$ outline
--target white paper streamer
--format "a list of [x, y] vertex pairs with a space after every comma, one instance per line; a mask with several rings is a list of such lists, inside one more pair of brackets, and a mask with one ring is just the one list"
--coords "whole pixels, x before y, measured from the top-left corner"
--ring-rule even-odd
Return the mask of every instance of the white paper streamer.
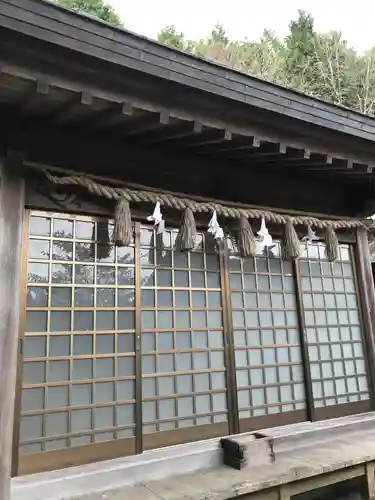
[[210, 221], [208, 225], [208, 232], [211, 233], [216, 240], [220, 240], [224, 238], [224, 233], [217, 220], [217, 214], [214, 210]]
[[262, 248], [268, 247], [272, 247], [274, 246], [273, 242], [272, 237], [269, 233], [267, 226], [266, 228], [266, 223], [264, 217], [263, 217], [261, 221], [261, 225], [260, 230], [256, 233], [261, 237], [260, 242]]
[[319, 241], [319, 236], [318, 238], [310, 225], [307, 225], [307, 235], [302, 238], [302, 241], [307, 241], [311, 243], [315, 241]]
[[154, 226], [157, 226], [157, 234], [162, 234], [165, 230], [165, 222], [162, 215], [161, 210], [160, 202], [156, 202], [154, 209], [153, 214], [147, 217], [147, 221], [154, 222]]

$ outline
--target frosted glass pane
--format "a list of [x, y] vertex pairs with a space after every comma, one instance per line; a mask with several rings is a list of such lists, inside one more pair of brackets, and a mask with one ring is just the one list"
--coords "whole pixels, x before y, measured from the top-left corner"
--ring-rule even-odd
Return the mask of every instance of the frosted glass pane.
[[96, 330], [114, 330], [115, 328], [115, 312], [113, 311], [97, 311], [96, 314]]
[[29, 263], [28, 266], [28, 281], [31, 283], [47, 283], [49, 280], [49, 266], [48, 264], [36, 263]]
[[97, 292], [97, 306], [106, 307], [110, 307], [115, 305], [115, 289], [98, 289]]
[[159, 417], [160, 419], [173, 418], [175, 415], [175, 403], [174, 399], [165, 399], [167, 400], [162, 400], [158, 401]]
[[93, 312], [89, 311], [75, 311], [74, 314], [74, 329], [80, 331], [89, 331], [93, 330]]
[[54, 336], [49, 339], [49, 352], [50, 356], [68, 356], [70, 353], [70, 348], [71, 336], [65, 335], [67, 336]]
[[51, 311], [50, 316], [50, 328], [51, 332], [60, 331], [67, 331], [71, 330], [71, 315], [70, 311]]
[[117, 363], [118, 367], [118, 371], [117, 375], [120, 376], [129, 376], [134, 375], [135, 371], [135, 358], [130, 356], [126, 356], [128, 357], [122, 357], [118, 358]]
[[23, 441], [30, 439], [34, 439], [42, 437], [42, 415], [37, 415], [35, 416], [27, 416], [21, 418], [20, 431], [20, 440]]
[[142, 327], [143, 330], [146, 330], [150, 328], [155, 328], [155, 313], [152, 311], [142, 311], [141, 319]]
[[256, 406], [265, 404], [265, 397], [264, 390], [262, 389], [253, 389], [251, 393], [253, 405]]
[[96, 359], [95, 362], [95, 374], [96, 378], [109, 378], [114, 376], [114, 359], [112, 358], [104, 358], [102, 359]]
[[37, 410], [43, 409], [44, 405], [44, 388], [37, 388], [35, 389], [23, 389], [22, 394], [22, 412], [29, 412]]
[[106, 407], [102, 408], [98, 408], [94, 409], [94, 413], [95, 429], [105, 428], [109, 428], [114, 426], [114, 408], [112, 407]]
[[192, 415], [194, 414], [193, 405], [193, 398], [191, 397], [182, 397], [177, 400], [178, 410], [178, 416], [187, 416]]
[[219, 351], [215, 351], [210, 353], [210, 367], [213, 368], [219, 368], [224, 366], [224, 353]]
[[212, 373], [211, 374], [211, 389], [213, 390], [217, 389], [224, 388], [226, 387], [225, 374], [224, 372], [214, 372]]
[[72, 273], [73, 267], [72, 265], [62, 264], [52, 264], [51, 279], [53, 284], [54, 283], [71, 283], [72, 281]]
[[93, 352], [93, 336], [89, 335], [75, 335], [73, 338], [73, 353], [76, 355], [92, 354]]
[[26, 321], [25, 332], [47, 332], [47, 311], [32, 311], [28, 310], [26, 314]]
[[235, 356], [236, 366], [239, 367], [243, 366], [244, 367], [248, 365], [247, 355], [247, 351], [245, 350], [236, 350], [235, 352]]
[[117, 411], [118, 425], [131, 425], [133, 424], [135, 420], [134, 411], [134, 405], [128, 405], [130, 404], [126, 405], [120, 405], [117, 407]]
[[208, 346], [208, 338], [206, 330], [201, 332], [194, 332], [192, 333], [193, 345], [194, 348], [207, 348]]
[[97, 284], [104, 285], [114, 285], [116, 281], [115, 276], [116, 276], [114, 267], [106, 266], [98, 266], [97, 269], [96, 276]]
[[47, 374], [48, 382], [66, 381], [69, 380], [69, 361], [51, 361], [49, 363], [48, 376]]
[[53, 220], [53, 235], [58, 237], [61, 238], [69, 238], [73, 237], [73, 222], [72, 220], [62, 219], [57, 218]]
[[207, 413], [211, 411], [210, 395], [199, 395], [195, 397], [195, 401], [196, 409], [197, 414], [202, 413]]
[[170, 395], [175, 393], [174, 386], [174, 377], [158, 377], [157, 380], [158, 394], [159, 396], [163, 396]]
[[107, 334], [103, 335], [96, 335], [96, 353], [99, 354], [113, 353], [115, 350], [115, 336], [111, 334]]
[[98, 383], [94, 385], [94, 402], [97, 403], [104, 403], [113, 401], [115, 398], [115, 391], [114, 393], [115, 386], [113, 382], [107, 382], [103, 383]]
[[157, 316], [157, 324], [159, 329], [168, 329], [173, 327], [173, 312], [171, 311], [158, 311]]
[[92, 360], [90, 359], [84, 359], [82, 360], [73, 360], [73, 371], [72, 378], [76, 380], [87, 379], [91, 379], [93, 375], [92, 370]]
[[75, 288], [75, 306], [80, 307], [88, 306], [89, 307], [94, 305], [94, 289], [90, 288]]
[[91, 418], [91, 410], [87, 409], [83, 410], [73, 410], [71, 413], [71, 428], [72, 432], [76, 432], [88, 430], [92, 429]]
[[29, 286], [27, 292], [27, 306], [35, 307], [37, 306], [46, 307], [48, 303], [48, 288], [46, 287], [35, 287]]
[[64, 407], [68, 406], [68, 387], [49, 387], [46, 390], [47, 399], [46, 397], [46, 408], [55, 408]]
[[71, 261], [73, 258], [73, 243], [64, 241], [54, 240], [52, 246], [52, 260]]
[[[189, 300], [189, 292], [185, 291], [175, 291], [175, 306], [178, 307], [188, 307], [190, 303]], [[175, 285], [176, 286], [177, 286], [176, 282]]]
[[134, 286], [135, 275], [135, 271], [134, 268], [130, 267], [123, 267], [117, 269], [117, 284], [120, 286]]
[[44, 357], [46, 354], [46, 337], [25, 337], [23, 340], [23, 353], [24, 357]]
[[135, 299], [134, 290], [130, 289], [119, 289], [117, 290], [118, 298], [118, 306], [122, 307], [127, 306], [135, 306]]
[[44, 432], [45, 436], [53, 436], [61, 434], [64, 434], [68, 432], [68, 412], [62, 412], [60, 413], [53, 413], [45, 415], [45, 427]]
[[[135, 314], [134, 310], [124, 310], [118, 312], [118, 329], [121, 330], [134, 330], [135, 326]], [[143, 312], [142, 314], [142, 327], [143, 325]]]
[[209, 363], [208, 354], [207, 352], [203, 352], [199, 353], [193, 353], [193, 365], [195, 370], [199, 370], [206, 369], [209, 367]]
[[30, 235], [47, 236], [49, 236], [51, 231], [51, 219], [46, 217], [42, 217], [32, 216], [30, 218], [30, 224], [29, 229]]
[[[50, 255], [50, 242], [47, 240], [43, 240], [31, 239], [29, 240], [28, 253], [28, 257], [31, 259], [49, 259]], [[55, 260], [59, 260], [61, 259], [57, 259]]]
[[174, 370], [174, 359], [173, 354], [161, 354], [157, 356], [157, 372], [173, 372]]
[[91, 404], [92, 400], [92, 388], [91, 384], [81, 384], [77, 385], [73, 385], [71, 388], [71, 404], [74, 406], [82, 405]]
[[207, 373], [203, 373], [201, 374], [195, 374], [194, 376], [194, 380], [195, 386], [197, 391], [201, 392], [210, 390], [210, 381], [209, 374]]
[[185, 393], [191, 393], [193, 390], [193, 380], [192, 375], [180, 375], [176, 377], [177, 387], [177, 392], [182, 394]]
[[142, 411], [143, 421], [157, 420], [156, 419], [156, 401], [148, 401], [142, 403]]
[[249, 378], [249, 374], [248, 370], [238, 370], [237, 369], [236, 374], [237, 387], [241, 387], [250, 385]]

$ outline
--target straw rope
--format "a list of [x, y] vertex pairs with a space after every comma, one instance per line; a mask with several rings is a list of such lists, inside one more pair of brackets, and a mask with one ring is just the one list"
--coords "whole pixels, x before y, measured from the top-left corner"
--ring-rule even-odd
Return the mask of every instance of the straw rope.
[[117, 201], [121, 199], [131, 202], [149, 202], [154, 204], [159, 201], [161, 205], [171, 208], [179, 210], [191, 209], [194, 213], [211, 213], [215, 210], [218, 215], [228, 218], [239, 219], [243, 216], [252, 219], [259, 219], [264, 218], [267, 222], [284, 225], [291, 221], [293, 225], [309, 225], [321, 229], [331, 228], [334, 229], [342, 229], [363, 227], [367, 228], [368, 224], [364, 221], [354, 219], [342, 220], [334, 220], [320, 219], [309, 216], [285, 216], [268, 210], [250, 209], [230, 207], [223, 204], [219, 204], [214, 202], [204, 202], [167, 193], [157, 193], [152, 191], [142, 190], [137, 190], [124, 187], [115, 187], [98, 183], [88, 176], [76, 175], [66, 176], [62, 177], [53, 175], [45, 169], [43, 171], [49, 181], [57, 185], [62, 185], [79, 186], [84, 188], [94, 195]]

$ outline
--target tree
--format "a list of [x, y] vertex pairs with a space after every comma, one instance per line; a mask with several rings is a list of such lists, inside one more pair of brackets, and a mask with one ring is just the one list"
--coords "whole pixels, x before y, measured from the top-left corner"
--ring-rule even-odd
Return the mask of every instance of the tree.
[[220, 24], [216, 24], [214, 28], [211, 33], [211, 39], [213, 43], [221, 43], [224, 45], [228, 45], [229, 43], [229, 39], [226, 34], [224, 27]]
[[157, 38], [159, 42], [169, 46], [176, 49], [185, 50], [185, 38], [183, 33], [177, 31], [175, 25], [167, 25], [162, 29]]
[[66, 7], [76, 11], [80, 13], [85, 13], [91, 15], [111, 24], [118, 27], [122, 27], [123, 25], [121, 20], [112, 7], [103, 0], [57, 0], [60, 4]]
[[208, 37], [193, 41], [189, 40], [173, 26], [167, 26], [159, 35], [158, 39], [162, 43], [220, 63], [234, 69], [302, 92], [329, 102], [357, 110], [366, 114], [375, 115], [375, 47], [363, 54], [359, 54], [351, 48], [338, 32], [319, 33], [315, 30], [313, 17], [303, 11], [299, 11], [297, 19], [290, 21], [289, 32], [284, 41], [279, 40], [272, 32], [266, 29], [259, 41], [231, 41], [220, 23], [215, 26]]
[[286, 84], [294, 88], [310, 93], [312, 92], [316, 81], [315, 65], [316, 49], [315, 51], [316, 41], [316, 35], [314, 27], [314, 21], [311, 15], [305, 13], [301, 9], [298, 14], [298, 19], [291, 21], [289, 28], [290, 32], [285, 40], [286, 61], [285, 70]]

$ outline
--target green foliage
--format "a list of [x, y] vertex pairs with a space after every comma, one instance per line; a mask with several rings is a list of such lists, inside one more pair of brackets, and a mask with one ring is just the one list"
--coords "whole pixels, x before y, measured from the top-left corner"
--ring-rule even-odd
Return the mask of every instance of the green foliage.
[[226, 45], [229, 43], [229, 39], [226, 35], [223, 25], [217, 23], [211, 33], [211, 39], [213, 43], [223, 43], [221, 44]]
[[91, 15], [118, 27], [122, 27], [122, 23], [120, 17], [116, 13], [113, 8], [102, 0], [57, 0], [60, 4], [66, 7], [76, 11], [80, 13], [85, 13]]
[[375, 47], [364, 54], [358, 54], [342, 37], [341, 33], [333, 32], [323, 34], [316, 32], [312, 16], [300, 10], [297, 18], [289, 23], [289, 32], [284, 41], [280, 40], [270, 30], [265, 30], [259, 41], [230, 41], [223, 26], [217, 23], [208, 38], [192, 41], [186, 39], [183, 33], [177, 31], [176, 26], [168, 26], [161, 31], [157, 40], [170, 46], [220, 63], [237, 70], [292, 88], [320, 99], [360, 111], [367, 114], [375, 115]]
[[177, 49], [184, 50], [186, 45], [184, 34], [180, 32], [177, 32], [175, 25], [168, 25], [164, 27], [158, 35], [158, 41], [173, 48]]

